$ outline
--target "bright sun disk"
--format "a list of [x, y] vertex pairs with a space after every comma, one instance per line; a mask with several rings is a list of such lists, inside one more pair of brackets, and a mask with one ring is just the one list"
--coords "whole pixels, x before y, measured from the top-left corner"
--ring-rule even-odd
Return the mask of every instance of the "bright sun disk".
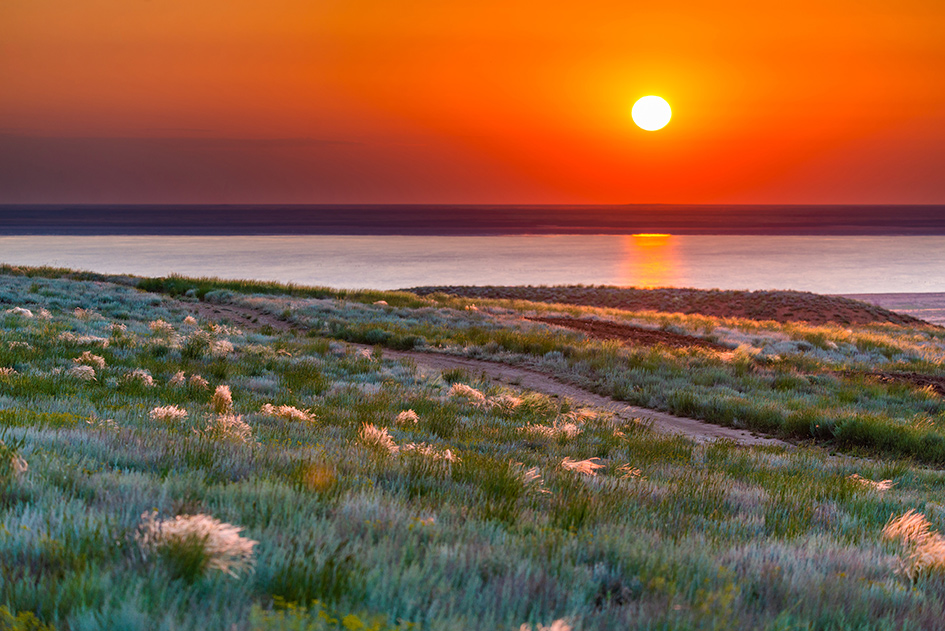
[[651, 96], [645, 96], [636, 101], [632, 108], [631, 115], [634, 122], [641, 128], [648, 131], [653, 131], [658, 130], [666, 126], [670, 120], [672, 113], [671, 109], [667, 101], [658, 96], [649, 95]]

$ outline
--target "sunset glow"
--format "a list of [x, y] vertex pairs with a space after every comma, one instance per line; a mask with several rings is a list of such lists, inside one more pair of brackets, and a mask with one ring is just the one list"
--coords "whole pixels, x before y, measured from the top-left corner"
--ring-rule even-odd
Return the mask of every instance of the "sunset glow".
[[[851, 0], [803, 1], [790, 7], [742, 1], [641, 6], [610, 0], [577, 9], [569, 3], [480, 1], [387, 3], [371, 0], [323, 3], [283, 0], [262, 4], [215, 0], [152, 2], [4, 2], [0, 21], [0, 202], [111, 201], [145, 202], [764, 203], [940, 203], [945, 201], [945, 82], [945, 4], [928, 0], [865, 5]], [[686, 111], [658, 133], [640, 133], [627, 111], [641, 94], [661, 94]]]

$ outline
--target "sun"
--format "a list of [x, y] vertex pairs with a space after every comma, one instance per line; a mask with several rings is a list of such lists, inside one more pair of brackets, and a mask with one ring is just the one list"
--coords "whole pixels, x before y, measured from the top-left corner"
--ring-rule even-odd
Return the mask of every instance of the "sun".
[[656, 131], [666, 126], [670, 120], [672, 115], [672, 111], [668, 103], [662, 97], [650, 95], [651, 96], [645, 96], [636, 101], [632, 108], [631, 115], [634, 122], [641, 128], [648, 131]]

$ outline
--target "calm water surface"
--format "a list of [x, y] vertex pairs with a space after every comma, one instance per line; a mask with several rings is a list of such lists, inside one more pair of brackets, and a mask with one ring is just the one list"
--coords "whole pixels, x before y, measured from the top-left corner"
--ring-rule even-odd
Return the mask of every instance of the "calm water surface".
[[19, 265], [51, 265], [103, 272], [156, 276], [172, 274], [268, 280], [345, 288], [390, 288], [447, 284], [504, 285], [545, 284], [607, 284], [633, 286], [680, 286], [735, 289], [793, 289], [827, 293], [945, 292], [945, 237], [887, 236], [561, 236], [466, 237], [412, 236], [0, 236], [0, 262]]

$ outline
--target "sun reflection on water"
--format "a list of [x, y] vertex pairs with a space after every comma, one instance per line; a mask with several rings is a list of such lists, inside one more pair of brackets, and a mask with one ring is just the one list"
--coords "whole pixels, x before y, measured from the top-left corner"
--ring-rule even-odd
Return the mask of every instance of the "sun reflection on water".
[[673, 286], [678, 285], [680, 277], [679, 261], [675, 241], [671, 234], [653, 233], [642, 233], [623, 236], [623, 263], [621, 267], [621, 285], [645, 288]]

